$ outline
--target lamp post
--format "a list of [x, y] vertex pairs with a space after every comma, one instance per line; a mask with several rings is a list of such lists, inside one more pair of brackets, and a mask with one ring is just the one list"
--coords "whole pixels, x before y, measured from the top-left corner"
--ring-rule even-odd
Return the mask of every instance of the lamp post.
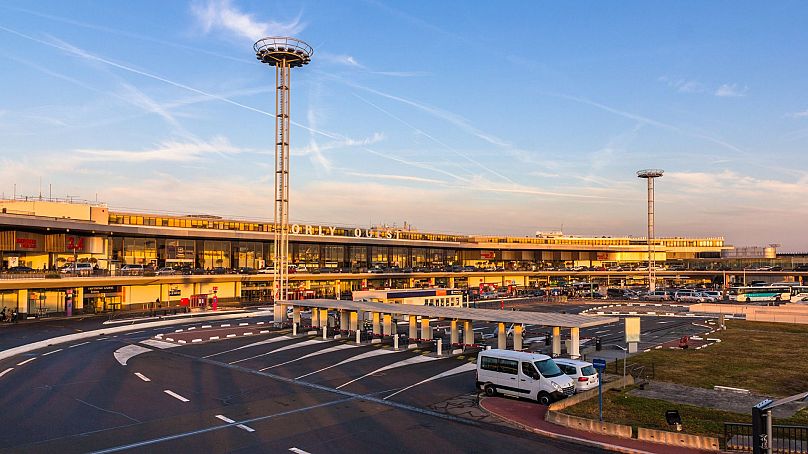
[[648, 220], [648, 233], [647, 237], [648, 249], [648, 271], [649, 293], [654, 291], [656, 286], [655, 279], [655, 263], [654, 240], [654, 179], [662, 176], [664, 171], [660, 169], [645, 169], [637, 172], [637, 176], [647, 180], [648, 202], [648, 208], [647, 212]]

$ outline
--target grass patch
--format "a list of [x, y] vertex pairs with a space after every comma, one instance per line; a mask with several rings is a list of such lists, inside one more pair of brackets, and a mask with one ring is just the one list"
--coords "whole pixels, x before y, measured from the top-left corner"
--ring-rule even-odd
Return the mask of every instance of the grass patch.
[[[674, 430], [667, 424], [664, 414], [668, 410], [678, 410], [683, 422], [683, 433], [715, 437], [723, 441], [724, 427], [723, 422], [751, 423], [751, 408], [748, 414], [741, 414], [713, 409], [629, 395], [628, 391], [634, 387], [627, 387], [625, 391], [621, 390], [613, 390], [603, 393], [603, 408], [604, 420], [608, 422], [639, 427], [670, 431]], [[599, 419], [598, 399], [594, 398], [565, 409], [561, 412], [571, 415], [593, 419]], [[808, 407], [788, 419], [775, 419], [775, 424], [808, 425]]]
[[755, 393], [776, 397], [784, 397], [808, 390], [808, 382], [805, 378], [808, 374], [808, 325], [755, 322], [731, 320], [726, 323], [729, 329], [711, 334], [710, 338], [720, 338], [722, 342], [700, 350], [661, 349], [633, 356], [628, 361], [654, 369], [654, 380], [712, 389], [714, 385], [728, 386], [748, 389]]

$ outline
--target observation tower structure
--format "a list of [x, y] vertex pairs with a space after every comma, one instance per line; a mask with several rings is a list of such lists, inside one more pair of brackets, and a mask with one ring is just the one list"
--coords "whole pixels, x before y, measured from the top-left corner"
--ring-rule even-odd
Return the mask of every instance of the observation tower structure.
[[267, 37], [257, 41], [254, 45], [255, 56], [261, 62], [275, 67], [276, 78], [275, 151], [274, 201], [273, 230], [274, 234], [273, 281], [273, 299], [276, 322], [285, 318], [286, 314], [279, 314], [281, 306], [276, 302], [288, 300], [289, 248], [289, 177], [290, 87], [290, 72], [292, 68], [298, 68], [310, 63], [313, 50], [307, 43], [293, 37]]
[[654, 239], [654, 179], [662, 176], [664, 172], [662, 169], [645, 169], [637, 172], [637, 176], [647, 180], [648, 202], [647, 216], [648, 218], [648, 232], [647, 236], [648, 252], [648, 270], [649, 292], [653, 292], [656, 288], [655, 275], [655, 262]]

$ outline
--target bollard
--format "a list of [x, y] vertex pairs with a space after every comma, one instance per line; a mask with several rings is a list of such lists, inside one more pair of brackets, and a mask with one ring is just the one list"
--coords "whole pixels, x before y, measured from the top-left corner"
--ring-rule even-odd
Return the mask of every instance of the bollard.
[[361, 343], [361, 334], [359, 330], [357, 329], [355, 332], [356, 338], [356, 342], [357, 344]]
[[398, 334], [396, 334], [393, 336], [394, 340], [394, 350], [398, 350], [399, 348], [399, 338]]
[[327, 326], [324, 326], [322, 327], [323, 331], [322, 336], [323, 340], [327, 340]]
[[297, 336], [297, 323], [293, 322], [292, 327], [292, 334], [293, 336]]
[[442, 339], [438, 339], [437, 342], [437, 354], [438, 356], [442, 356]]

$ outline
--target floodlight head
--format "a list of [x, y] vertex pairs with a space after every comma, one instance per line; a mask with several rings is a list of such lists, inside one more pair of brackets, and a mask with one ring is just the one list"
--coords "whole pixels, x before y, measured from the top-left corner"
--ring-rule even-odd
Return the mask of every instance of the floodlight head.
[[287, 67], [300, 67], [309, 63], [313, 54], [313, 48], [303, 41], [292, 37], [267, 37], [257, 41], [254, 45], [254, 49], [258, 60], [271, 66], [276, 66], [285, 60]]
[[645, 169], [637, 172], [637, 176], [640, 178], [655, 178], [660, 177], [663, 175], [664, 171], [661, 169]]

